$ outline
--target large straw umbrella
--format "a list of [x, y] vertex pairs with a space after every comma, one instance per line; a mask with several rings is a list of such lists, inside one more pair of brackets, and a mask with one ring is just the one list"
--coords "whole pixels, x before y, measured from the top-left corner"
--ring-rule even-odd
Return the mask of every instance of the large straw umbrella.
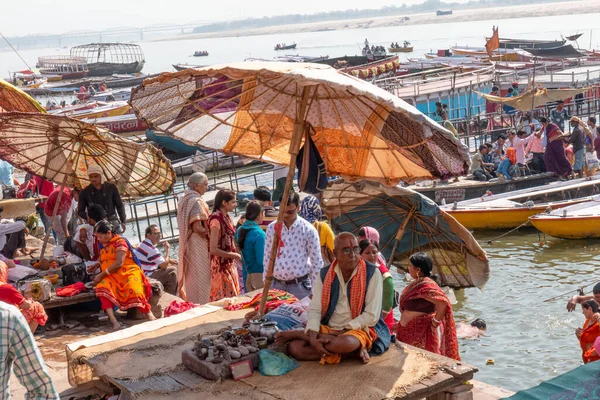
[[450, 215], [441, 209], [431, 200], [408, 188], [397, 187], [385, 187], [379, 184], [369, 182], [349, 183], [339, 180], [325, 190], [323, 197], [323, 202], [326, 213], [335, 231], [347, 231], [357, 233], [362, 227], [369, 226], [378, 230], [380, 237], [379, 242], [380, 250], [387, 259], [389, 267], [394, 260], [404, 262], [415, 252], [422, 251], [429, 253], [434, 261], [435, 271], [440, 277], [442, 285], [455, 288], [476, 287], [482, 289], [489, 278], [489, 263], [485, 252], [473, 237], [471, 233]]
[[6, 81], [0, 79], [0, 112], [9, 112], [13, 111], [28, 112], [39, 112], [46, 113], [45, 109], [34, 99], [26, 93]]
[[[89, 184], [87, 169], [92, 165], [97, 165], [102, 168], [105, 181], [115, 183], [122, 195], [136, 197], [162, 194], [169, 191], [175, 182], [176, 176], [169, 160], [158, 150], [149, 144], [138, 144], [115, 135], [103, 128], [66, 117], [37, 113], [26, 113], [10, 112], [0, 114], [0, 157], [16, 167], [49, 180], [60, 185], [60, 191], [52, 217], [56, 215], [64, 187], [81, 189]], [[42, 258], [48, 237], [47, 233], [42, 250]]]
[[[189, 144], [290, 167], [281, 204], [286, 204], [294, 176], [297, 153], [309, 134], [324, 161], [328, 174], [342, 176], [349, 181], [367, 179], [390, 185], [424, 179], [463, 175], [467, 173], [469, 158], [467, 150], [451, 133], [397, 97], [370, 84], [320, 64], [261, 62], [247, 62], [167, 73], [145, 81], [133, 90], [130, 102], [137, 115], [151, 126]], [[273, 278], [273, 266], [280, 237], [276, 234], [267, 271], [261, 311]], [[281, 225], [284, 207], [280, 207], [277, 223]]]

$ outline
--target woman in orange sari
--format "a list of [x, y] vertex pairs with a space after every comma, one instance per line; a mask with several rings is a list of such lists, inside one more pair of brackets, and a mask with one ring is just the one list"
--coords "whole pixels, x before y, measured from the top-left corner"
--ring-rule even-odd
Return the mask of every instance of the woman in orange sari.
[[580, 342], [580, 346], [582, 350], [582, 357], [584, 364], [595, 361], [600, 360], [600, 356], [596, 352], [593, 345], [595, 341], [600, 335], [600, 326], [596, 317], [595, 316], [599, 309], [598, 305], [593, 299], [582, 304], [582, 310], [585, 317], [586, 318], [582, 328], [577, 328], [575, 333]]
[[48, 319], [48, 317], [43, 306], [38, 302], [25, 299], [19, 291], [13, 286], [8, 283], [8, 266], [2, 261], [0, 261], [0, 301], [13, 305], [20, 309], [20, 310], [26, 319], [32, 333], [34, 333], [39, 325], [44, 326]]
[[400, 299], [401, 318], [396, 327], [397, 340], [422, 349], [454, 359], [460, 360], [456, 330], [451, 304], [445, 293], [432, 278], [433, 261], [426, 253], [416, 253], [409, 257], [408, 269], [411, 276], [414, 280], [403, 290]]
[[208, 225], [210, 230], [209, 249], [211, 256], [211, 272], [210, 301], [216, 301], [226, 297], [233, 297], [240, 294], [239, 276], [235, 262], [241, 262], [241, 257], [237, 250], [235, 243], [235, 227], [229, 213], [233, 211], [237, 203], [235, 192], [228, 190], [221, 190], [216, 194], [213, 211], [208, 220]]
[[148, 301], [152, 293], [152, 289], [139, 264], [129, 242], [124, 238], [114, 233], [111, 225], [107, 220], [102, 220], [95, 225], [94, 234], [98, 239], [101, 245], [98, 267], [102, 270], [94, 279], [95, 291], [101, 302], [102, 308], [107, 314], [114, 329], [118, 331], [121, 327], [114, 314], [114, 306], [119, 307], [122, 311], [137, 307], [150, 320], [156, 320], [151, 311], [151, 307]]

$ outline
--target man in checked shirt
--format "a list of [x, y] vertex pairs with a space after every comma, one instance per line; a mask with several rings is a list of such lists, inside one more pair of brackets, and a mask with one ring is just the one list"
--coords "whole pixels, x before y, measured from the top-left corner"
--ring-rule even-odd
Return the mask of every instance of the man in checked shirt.
[[[287, 205], [280, 204], [280, 207], [284, 207], [284, 213], [279, 246], [276, 253], [274, 268], [272, 288], [282, 290], [292, 294], [300, 299], [310, 295], [312, 291], [312, 287], [320, 270], [324, 265], [321, 254], [321, 250], [318, 232], [311, 224], [302, 218], [297, 217], [300, 201], [298, 193], [292, 192], [289, 196]], [[265, 249], [264, 266], [269, 265], [274, 238], [276, 221], [267, 226]], [[265, 268], [263, 278], [266, 277], [267, 268]]]
[[21, 312], [16, 307], [0, 301], [0, 399], [10, 399], [10, 389], [9, 385], [11, 372], [14, 363], [16, 377], [27, 390], [25, 398], [29, 400], [56, 400], [60, 399], [54, 387], [41, 354], [25, 319]]

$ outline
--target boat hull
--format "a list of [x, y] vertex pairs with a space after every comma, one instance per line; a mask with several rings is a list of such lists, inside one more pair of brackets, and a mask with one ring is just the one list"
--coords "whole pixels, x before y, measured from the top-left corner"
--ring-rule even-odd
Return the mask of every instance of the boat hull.
[[535, 218], [530, 218], [530, 222], [535, 228], [549, 236], [566, 239], [577, 239], [600, 238], [600, 216], [565, 217], [549, 216], [540, 216]]
[[489, 182], [475, 182], [471, 181], [466, 184], [456, 183], [445, 185], [438, 184], [436, 187], [429, 187], [425, 188], [417, 187], [410, 188], [433, 200], [439, 204], [443, 203], [450, 204], [455, 202], [479, 198], [485, 195], [489, 192], [496, 193], [505, 193], [523, 189], [527, 189], [541, 186], [557, 180], [552, 173], [544, 173], [505, 181]]
[[589, 200], [588, 198], [573, 200], [548, 204], [540, 204], [530, 208], [526, 207], [518, 208], [474, 208], [459, 210], [445, 209], [451, 215], [466, 228], [474, 230], [481, 229], [488, 229], [492, 230], [499, 229], [513, 229], [525, 223], [532, 217], [545, 211], [550, 207], [552, 210], [559, 208], [580, 203]]
[[95, 63], [87, 64], [88, 69], [89, 73], [88, 76], [108, 76], [114, 74], [122, 74], [137, 73], [141, 72], [144, 66], [145, 62], [144, 60], [140, 61], [136, 61], [131, 63]]
[[413, 52], [414, 48], [415, 47], [409, 47], [391, 48], [391, 47], [387, 50], [391, 53], [408, 53]]

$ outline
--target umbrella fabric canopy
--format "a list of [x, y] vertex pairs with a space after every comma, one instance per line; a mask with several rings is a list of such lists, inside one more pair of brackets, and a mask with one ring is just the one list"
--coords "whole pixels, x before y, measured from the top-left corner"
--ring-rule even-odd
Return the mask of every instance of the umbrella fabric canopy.
[[144, 196], [161, 194], [170, 190], [175, 181], [176, 177], [169, 160], [164, 157], [160, 151], [148, 144], [138, 144], [124, 139], [102, 128], [66, 117], [43, 114], [9, 112], [0, 114], [0, 157], [18, 168], [68, 187], [80, 189], [88, 185], [87, 168], [92, 165], [99, 165], [103, 170], [104, 179], [116, 184], [121, 194], [127, 196]]
[[434, 262], [434, 272], [440, 276], [442, 285], [456, 288], [467, 287], [483, 288], [489, 277], [489, 263], [485, 252], [469, 232], [451, 216], [439, 208], [433, 201], [410, 189], [398, 187], [390, 188], [375, 183], [363, 182], [351, 184], [341, 180], [324, 191], [324, 208], [335, 232], [349, 231], [357, 234], [361, 227], [369, 226], [379, 230], [381, 251], [387, 259], [393, 258], [405, 265], [410, 254], [420, 251], [428, 252]]
[[0, 79], [0, 113], [13, 111], [28, 112], [40, 112], [45, 113], [46, 111], [37, 101], [27, 94], [16, 87], [5, 81]]
[[469, 162], [468, 150], [451, 133], [400, 99], [373, 85], [321, 64], [276, 62], [246, 62], [163, 74], [155, 78], [148, 79], [132, 91], [130, 103], [138, 116], [152, 126], [192, 145], [244, 156], [271, 163], [290, 165], [290, 150], [295, 124], [303, 123], [305, 130], [310, 128], [312, 138], [323, 159], [329, 175], [342, 175], [348, 180], [370, 179], [392, 186], [400, 182], [463, 175], [467, 173]]
[[518, 96], [506, 98], [486, 94], [478, 92], [477, 93], [484, 98], [492, 102], [504, 104], [511, 106], [521, 111], [527, 111], [553, 101], [564, 100], [573, 97], [577, 94], [587, 92], [591, 88], [569, 89], [556, 89], [536, 88], [535, 92], [531, 89]]

